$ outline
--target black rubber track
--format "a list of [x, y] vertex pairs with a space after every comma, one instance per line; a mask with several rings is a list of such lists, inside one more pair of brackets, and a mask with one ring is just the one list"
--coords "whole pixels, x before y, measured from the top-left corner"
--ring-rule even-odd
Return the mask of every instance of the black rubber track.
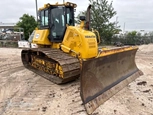
[[[74, 80], [80, 76], [80, 63], [78, 59], [69, 55], [58, 49], [42, 48], [35, 48], [33, 49], [23, 49], [21, 53], [22, 62], [25, 67], [30, 70], [36, 73], [53, 82], [57, 84], [61, 84]], [[49, 74], [43, 71], [33, 67], [32, 65], [31, 67], [31, 56], [33, 55], [38, 56], [42, 59], [53, 62], [54, 63], [58, 63], [62, 68], [64, 76], [63, 78]]]

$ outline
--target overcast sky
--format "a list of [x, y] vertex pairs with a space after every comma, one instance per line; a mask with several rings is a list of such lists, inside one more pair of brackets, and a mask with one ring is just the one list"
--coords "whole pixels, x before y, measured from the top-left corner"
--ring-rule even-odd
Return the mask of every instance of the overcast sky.
[[[149, 31], [153, 31], [153, 0], [113, 0], [113, 7], [114, 7], [115, 11], [117, 11], [117, 15], [112, 19], [112, 21], [116, 21], [116, 19], [119, 23], [118, 24], [120, 27], [120, 29], [124, 30], [124, 24], [125, 26], [125, 31], [130, 31], [134, 30], [141, 31], [139, 30]], [[36, 16], [35, 1], [36, 0], [1, 0], [0, 3], [0, 22], [7, 23], [15, 23], [19, 21], [19, 17], [26, 13], [30, 15]], [[77, 4], [76, 13], [77, 14], [80, 12], [78, 11], [86, 10], [89, 3], [89, 1], [87, 0], [68, 0], [70, 1]], [[38, 4], [38, 7], [42, 7], [45, 3], [49, 3], [53, 4], [57, 2], [57, 1], [62, 4], [63, 0], [37, 0]], [[112, 0], [108, 0], [108, 1], [112, 1]]]

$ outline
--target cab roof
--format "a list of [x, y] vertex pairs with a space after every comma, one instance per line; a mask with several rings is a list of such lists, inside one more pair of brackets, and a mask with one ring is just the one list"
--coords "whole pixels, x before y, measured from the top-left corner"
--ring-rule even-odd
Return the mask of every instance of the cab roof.
[[66, 2], [62, 4], [59, 4], [58, 2], [54, 4], [46, 3], [48, 4], [44, 4], [44, 7], [40, 8], [39, 7], [39, 11], [50, 7], [51, 6], [69, 6], [75, 8], [78, 6], [74, 3], [68, 2]]

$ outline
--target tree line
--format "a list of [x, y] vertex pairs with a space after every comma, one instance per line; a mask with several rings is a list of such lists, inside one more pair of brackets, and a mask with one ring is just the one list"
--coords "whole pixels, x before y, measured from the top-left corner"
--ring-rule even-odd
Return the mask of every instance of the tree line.
[[126, 45], [137, 45], [146, 44], [153, 43], [153, 31], [151, 32], [146, 33], [144, 31], [143, 34], [141, 32], [135, 31], [131, 31], [129, 32], [123, 33], [114, 35], [112, 41], [112, 43], [119, 42], [120, 42]]
[[[89, 0], [89, 5], [90, 3], [92, 7], [91, 8], [91, 28], [92, 28], [96, 29], [99, 33], [101, 38], [102, 44], [111, 44], [118, 41], [122, 42], [125, 44], [138, 44], [152, 42], [152, 35], [151, 33], [149, 38], [148, 35], [142, 35], [139, 33], [135, 31], [130, 32], [126, 33], [123, 36], [122, 34], [116, 35], [121, 31], [120, 26], [116, 26], [118, 25], [118, 22], [114, 21], [109, 21], [118, 13], [114, 10], [113, 6], [113, 2], [108, 2], [108, 0]], [[16, 25], [22, 28], [24, 28], [25, 39], [27, 40], [29, 37], [29, 36], [38, 25], [38, 24], [35, 19], [34, 16], [31, 16], [27, 14], [24, 14]], [[85, 12], [87, 11], [82, 11], [76, 16], [75, 21], [75, 23], [79, 23], [80, 22], [79, 19], [80, 15], [87, 13]]]

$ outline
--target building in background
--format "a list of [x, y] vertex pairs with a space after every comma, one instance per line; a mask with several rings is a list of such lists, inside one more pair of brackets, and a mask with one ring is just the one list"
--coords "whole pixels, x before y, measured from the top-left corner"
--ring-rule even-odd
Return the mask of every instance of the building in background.
[[16, 26], [16, 23], [4, 23], [0, 22], [0, 40], [11, 40], [16, 41], [25, 39], [24, 38], [24, 29]]

